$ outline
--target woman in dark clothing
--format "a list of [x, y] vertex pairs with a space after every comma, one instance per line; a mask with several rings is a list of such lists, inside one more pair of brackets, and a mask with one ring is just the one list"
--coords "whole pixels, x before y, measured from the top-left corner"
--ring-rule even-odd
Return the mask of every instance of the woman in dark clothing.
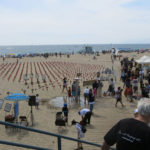
[[92, 93], [92, 89], [90, 89], [89, 92], [89, 101], [90, 109], [91, 113], [93, 110], [94, 100], [95, 102], [93, 91]]
[[144, 84], [141, 90], [142, 92], [142, 97], [146, 97], [149, 98], [148, 92], [145, 87]]

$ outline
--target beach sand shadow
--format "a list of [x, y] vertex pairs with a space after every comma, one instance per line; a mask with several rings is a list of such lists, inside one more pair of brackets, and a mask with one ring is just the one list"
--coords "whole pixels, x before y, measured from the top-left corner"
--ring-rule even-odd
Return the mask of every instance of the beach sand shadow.
[[18, 131], [18, 135], [17, 139], [20, 140], [26, 136], [28, 136], [29, 132], [30, 131], [28, 131], [21, 129], [19, 133]]
[[92, 117], [96, 118], [100, 118], [101, 116], [97, 114], [93, 113], [92, 116]]
[[65, 127], [58, 127], [58, 133], [61, 134], [67, 134], [68, 133], [68, 129]]
[[95, 126], [91, 124], [89, 124], [85, 127], [87, 127], [87, 129], [95, 129]]
[[29, 134], [28, 131], [21, 129], [17, 128], [19, 129], [15, 128], [13, 129], [12, 127], [11, 129], [7, 129], [6, 132], [7, 135], [10, 136], [15, 136], [16, 137], [17, 135], [17, 139], [20, 140], [25, 136], [27, 136]]
[[[6, 134], [9, 136], [16, 136], [17, 135], [19, 131], [18, 131], [14, 129], [8, 128], [10, 129], [6, 129]], [[18, 130], [20, 130], [19, 128]]]

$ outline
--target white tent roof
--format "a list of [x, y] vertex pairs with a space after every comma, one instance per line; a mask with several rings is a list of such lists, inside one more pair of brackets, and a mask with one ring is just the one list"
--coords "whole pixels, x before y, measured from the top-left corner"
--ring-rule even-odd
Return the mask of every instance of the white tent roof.
[[137, 63], [142, 64], [150, 64], [150, 56], [145, 56], [145, 55], [140, 58], [141, 59], [136, 60]]

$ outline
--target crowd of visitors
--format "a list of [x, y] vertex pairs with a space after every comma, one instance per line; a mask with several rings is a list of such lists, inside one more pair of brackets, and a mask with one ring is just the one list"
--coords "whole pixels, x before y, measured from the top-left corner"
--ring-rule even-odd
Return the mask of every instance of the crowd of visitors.
[[143, 69], [142, 66], [142, 65], [136, 63], [133, 58], [130, 60], [127, 58], [123, 58], [125, 59], [121, 60], [121, 80], [124, 84], [123, 88], [125, 88], [125, 90], [124, 95], [131, 101], [129, 102], [133, 102], [133, 99], [137, 99], [141, 97], [149, 97], [150, 85], [150, 73], [147, 73], [148, 75], [145, 74]]
[[[146, 143], [146, 149], [150, 148], [147, 142], [148, 135], [150, 131], [146, 124], [150, 123], [150, 112], [149, 114], [150, 108], [150, 100], [140, 100], [137, 108], [134, 114], [135, 118], [128, 119], [124, 119], [120, 121], [105, 135], [102, 150], [109, 150], [110, 146], [116, 143], [117, 150], [132, 149], [141, 149]], [[125, 58], [120, 61], [121, 65], [121, 72], [120, 79], [123, 83], [123, 87], [120, 86], [115, 89], [115, 83], [117, 79], [117, 72], [115, 77], [110, 79], [108, 89], [105, 94], [111, 96], [115, 96], [116, 100], [115, 106], [116, 108], [119, 102], [124, 108], [125, 106], [122, 100], [123, 93], [129, 102], [133, 102], [134, 100], [138, 100], [144, 97], [148, 98], [150, 89], [150, 72], [146, 77], [142, 66], [136, 63], [133, 58], [130, 60], [127, 58]], [[102, 97], [103, 95], [102, 93], [103, 83], [99, 76], [93, 83], [91, 88], [87, 87], [86, 86], [83, 92], [84, 100], [84, 106], [89, 108], [82, 108], [78, 113], [81, 117], [81, 122], [72, 122], [75, 123], [78, 135], [77, 138], [79, 139], [83, 138], [86, 131], [83, 131], [83, 129], [86, 125], [91, 123], [91, 117], [93, 113], [94, 105], [96, 99]], [[72, 87], [66, 88], [68, 93], [68, 97], [69, 101], [75, 100], [76, 94], [79, 98], [80, 103], [80, 96], [81, 90], [79, 85], [74, 80]], [[78, 141], [77, 150], [83, 149], [82, 144]], [[137, 126], [138, 132], [132, 129]], [[64, 81], [64, 86], [66, 83], [64, 79]]]

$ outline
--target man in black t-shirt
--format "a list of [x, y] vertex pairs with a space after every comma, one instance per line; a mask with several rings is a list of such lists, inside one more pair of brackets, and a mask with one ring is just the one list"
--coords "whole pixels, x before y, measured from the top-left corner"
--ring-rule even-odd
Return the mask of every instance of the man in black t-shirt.
[[150, 128], [148, 125], [150, 122], [150, 100], [146, 99], [142, 100], [140, 100], [138, 104], [138, 116], [135, 118], [130, 118], [121, 120], [113, 127], [112, 127], [104, 137], [104, 142], [102, 148], [102, 150], [109, 150], [110, 146], [116, 144], [116, 149], [119, 150], [150, 150]]

